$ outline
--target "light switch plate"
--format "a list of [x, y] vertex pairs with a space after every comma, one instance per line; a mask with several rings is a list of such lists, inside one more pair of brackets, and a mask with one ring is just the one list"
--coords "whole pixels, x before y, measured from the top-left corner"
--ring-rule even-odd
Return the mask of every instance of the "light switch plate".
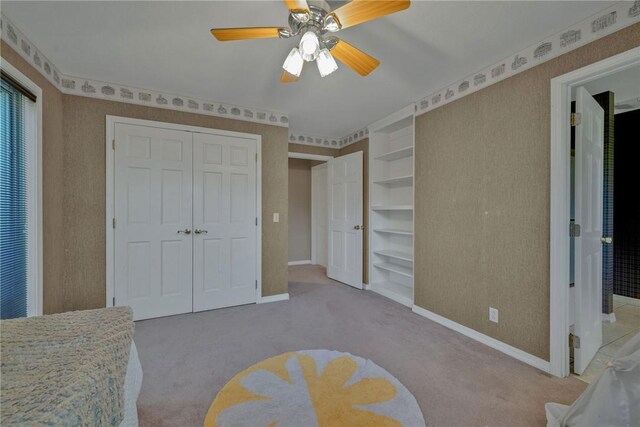
[[273, 221], [274, 223], [278, 223], [279, 221], [279, 213], [273, 213]]
[[493, 322], [498, 323], [498, 315], [499, 317], [498, 309], [497, 309], [490, 307], [489, 310], [489, 320]]

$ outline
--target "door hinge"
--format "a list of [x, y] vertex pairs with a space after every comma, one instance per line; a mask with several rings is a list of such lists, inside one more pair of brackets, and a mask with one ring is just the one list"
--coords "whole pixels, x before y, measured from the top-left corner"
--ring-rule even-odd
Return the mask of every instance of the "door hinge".
[[570, 119], [570, 123], [572, 127], [574, 127], [581, 124], [581, 114], [579, 113], [571, 113]]
[[579, 349], [580, 347], [580, 337], [575, 335], [572, 333], [570, 333], [569, 336], [569, 346], [570, 348]]
[[255, 153], [255, 161], [258, 162], [258, 153]]
[[256, 279], [255, 281], [255, 287], [256, 291], [258, 287], [258, 283]]
[[113, 139], [112, 142], [112, 149], [115, 150], [115, 139]]
[[255, 220], [255, 225], [258, 226], [258, 217], [256, 217]]
[[114, 228], [115, 230], [116, 226], [116, 220], [114, 217], [112, 220], [112, 228]]
[[581, 232], [581, 228], [580, 225], [575, 223], [576, 222], [571, 222], [570, 224], [570, 228], [569, 233], [570, 231], [570, 237], [580, 237]]
[[116, 302], [116, 300], [114, 296], [112, 300], [112, 304], [115, 308]]

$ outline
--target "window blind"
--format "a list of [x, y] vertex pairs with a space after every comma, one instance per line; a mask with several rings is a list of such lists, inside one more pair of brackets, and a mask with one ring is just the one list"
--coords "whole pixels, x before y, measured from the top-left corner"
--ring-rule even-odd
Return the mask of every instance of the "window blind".
[[25, 96], [3, 76], [1, 81], [0, 150], [0, 318], [5, 319], [27, 316], [27, 194], [26, 189], [25, 128], [24, 124]]

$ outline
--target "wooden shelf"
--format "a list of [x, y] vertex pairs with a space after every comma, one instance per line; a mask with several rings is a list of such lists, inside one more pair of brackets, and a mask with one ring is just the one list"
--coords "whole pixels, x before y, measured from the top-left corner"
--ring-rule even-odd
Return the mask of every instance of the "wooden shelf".
[[375, 184], [386, 185], [384, 186], [399, 185], [412, 185], [413, 183], [413, 175], [409, 175], [405, 176], [397, 177], [374, 181]]
[[411, 268], [406, 267], [391, 263], [375, 263], [374, 266], [378, 268], [392, 272], [406, 277], [413, 278], [413, 272]]
[[407, 236], [413, 236], [413, 232], [411, 231], [396, 229], [375, 229], [372, 231], [380, 233], [391, 234]]
[[374, 250], [373, 253], [382, 256], [409, 262], [413, 262], [413, 254], [407, 252], [392, 250]]
[[394, 150], [381, 155], [375, 157], [375, 159], [380, 160], [391, 161], [409, 157], [413, 156], [413, 146], [408, 146], [410, 147], [405, 147], [400, 149]]
[[379, 205], [375, 206], [371, 206], [371, 209], [375, 211], [409, 211], [413, 210], [413, 206], [411, 205]]

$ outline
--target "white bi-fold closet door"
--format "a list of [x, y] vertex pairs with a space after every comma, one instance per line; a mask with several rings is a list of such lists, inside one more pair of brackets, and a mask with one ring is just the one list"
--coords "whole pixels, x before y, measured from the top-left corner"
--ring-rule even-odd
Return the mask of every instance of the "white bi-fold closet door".
[[116, 305], [131, 305], [136, 320], [158, 317], [256, 302], [257, 211], [256, 140], [219, 134], [200, 133], [140, 125], [116, 123], [114, 151], [114, 296]]

